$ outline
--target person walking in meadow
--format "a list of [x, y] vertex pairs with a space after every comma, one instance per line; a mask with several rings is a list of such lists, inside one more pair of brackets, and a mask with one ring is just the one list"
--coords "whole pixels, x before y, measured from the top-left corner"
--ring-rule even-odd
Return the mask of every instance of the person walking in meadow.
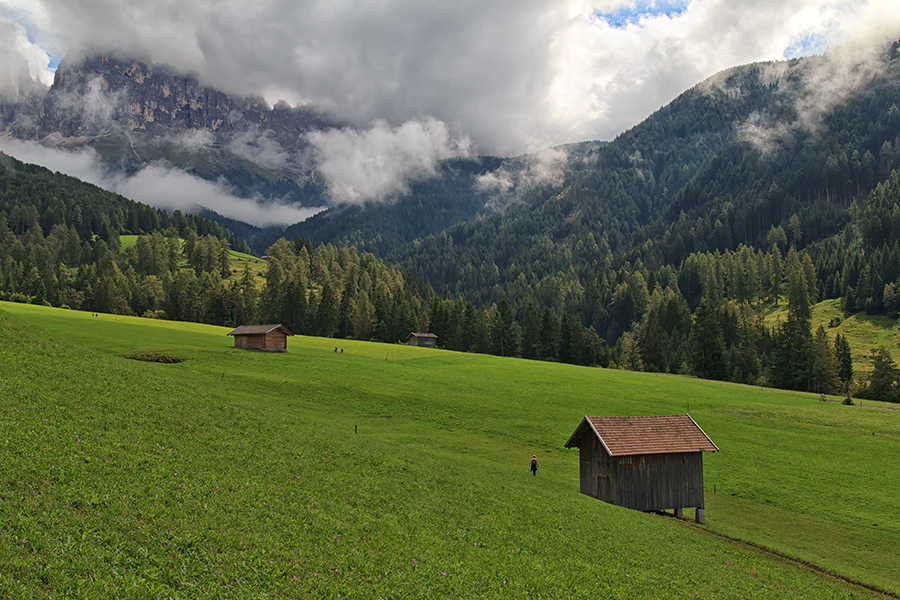
[[536, 458], [536, 455], [533, 455], [530, 464], [531, 471], [534, 477], [535, 476], [538, 468], [538, 462]]

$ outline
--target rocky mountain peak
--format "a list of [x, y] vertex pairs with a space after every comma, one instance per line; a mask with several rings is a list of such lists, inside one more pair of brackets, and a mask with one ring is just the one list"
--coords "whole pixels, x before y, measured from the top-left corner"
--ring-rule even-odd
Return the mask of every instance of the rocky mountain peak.
[[44, 100], [38, 135], [57, 132], [66, 137], [95, 136], [118, 132], [176, 133], [180, 131], [201, 130], [230, 137], [250, 130], [269, 131], [283, 148], [292, 149], [298, 145], [299, 133], [328, 126], [331, 121], [316, 112], [306, 109], [270, 109], [263, 98], [233, 96], [200, 83], [196, 76], [177, 72], [167, 65], [103, 55], [92, 55], [77, 61], [63, 61], [57, 70], [54, 83]]
[[302, 204], [320, 204], [321, 187], [313, 184], [315, 163], [305, 134], [340, 125], [324, 114], [305, 107], [293, 108], [282, 101], [271, 108], [262, 97], [232, 95], [203, 84], [195, 75], [180, 72], [169, 66], [142, 59], [105, 54], [87, 54], [82, 57], [63, 59], [56, 72], [53, 84], [45, 94], [15, 101], [0, 101], [0, 132], [20, 139], [37, 141], [44, 145], [73, 149], [92, 148], [110, 171], [133, 173], [151, 163], [162, 162], [204, 179], [227, 182], [239, 195], [275, 198]]

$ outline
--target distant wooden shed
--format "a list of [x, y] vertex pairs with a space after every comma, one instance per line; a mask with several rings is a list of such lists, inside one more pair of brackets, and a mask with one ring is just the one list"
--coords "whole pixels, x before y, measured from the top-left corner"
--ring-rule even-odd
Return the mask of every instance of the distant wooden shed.
[[280, 324], [268, 325], [242, 325], [227, 333], [228, 336], [234, 336], [235, 348], [256, 349], [273, 352], [287, 352], [287, 337], [295, 335]]
[[408, 344], [411, 346], [421, 346], [435, 348], [436, 344], [437, 336], [431, 333], [410, 333], [408, 337]]
[[677, 517], [683, 516], [683, 508], [696, 507], [696, 522], [705, 523], [702, 453], [719, 451], [717, 447], [688, 414], [661, 416], [585, 417], [565, 445], [566, 448], [578, 447], [580, 455], [580, 492], [616, 505], [642, 511], [663, 511], [673, 508]]

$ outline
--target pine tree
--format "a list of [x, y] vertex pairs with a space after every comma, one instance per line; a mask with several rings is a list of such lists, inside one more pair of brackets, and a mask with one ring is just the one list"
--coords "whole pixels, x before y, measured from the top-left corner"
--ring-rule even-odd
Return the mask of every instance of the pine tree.
[[707, 299], [703, 298], [696, 312], [690, 336], [690, 366], [693, 373], [702, 378], [720, 380], [726, 379], [727, 371], [725, 352], [726, 352], [720, 320], [719, 312]]
[[793, 246], [785, 263], [787, 275], [788, 301], [788, 317], [779, 327], [776, 337], [776, 344], [772, 372], [773, 383], [776, 387], [799, 390], [811, 390], [811, 385], [814, 350], [810, 319], [811, 315], [811, 301], [808, 281], [803, 264]]
[[316, 327], [317, 335], [324, 337], [332, 337], [335, 333], [337, 328], [339, 313], [339, 306], [330, 282], [326, 280], [322, 287], [322, 289], [317, 306], [316, 315]]
[[568, 363], [572, 362], [571, 349], [571, 332], [568, 320], [568, 315], [564, 313], [560, 321], [558, 344], [556, 354], [559, 361], [564, 363]]
[[894, 402], [900, 401], [900, 394], [898, 394], [898, 379], [900, 379], [900, 373], [889, 351], [884, 346], [872, 351], [872, 357], [873, 367], [869, 382], [860, 396], [876, 400]]
[[848, 389], [852, 380], [853, 372], [853, 366], [851, 348], [845, 336], [838, 334], [835, 339], [834, 346], [834, 354], [837, 367], [837, 375], [842, 384], [842, 391]]
[[535, 359], [539, 357], [540, 345], [540, 320], [536, 309], [532, 301], [529, 301], [524, 313], [522, 343], [522, 357], [528, 359]]
[[539, 358], [547, 360], [557, 360], [557, 342], [559, 334], [559, 324], [557, 318], [550, 308], [545, 308], [541, 320], [541, 324], [540, 337], [541, 341], [540, 354]]
[[836, 389], [838, 380], [837, 371], [837, 366], [834, 359], [834, 353], [824, 328], [821, 324], [816, 331], [814, 339], [811, 372], [811, 382], [810, 391], [821, 393], [831, 393]]
[[364, 289], [357, 298], [353, 320], [353, 335], [358, 339], [366, 340], [371, 339], [375, 331], [375, 311]]
[[492, 350], [493, 354], [501, 356], [515, 356], [519, 353], [513, 342], [512, 327], [513, 320], [509, 305], [505, 299], [501, 299], [493, 312], [491, 326]]
[[338, 328], [338, 337], [343, 338], [353, 337], [354, 328], [354, 307], [353, 297], [355, 294], [356, 283], [348, 277], [341, 299], [339, 309]]

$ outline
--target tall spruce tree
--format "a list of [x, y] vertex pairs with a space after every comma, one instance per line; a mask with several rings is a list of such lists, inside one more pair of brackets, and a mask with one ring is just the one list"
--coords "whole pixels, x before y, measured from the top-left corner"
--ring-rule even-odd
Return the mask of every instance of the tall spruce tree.
[[535, 359], [539, 357], [541, 339], [540, 334], [541, 333], [540, 320], [536, 309], [532, 301], [529, 302], [525, 310], [523, 323], [522, 346], [521, 350], [523, 358], [530, 359]]
[[811, 370], [811, 390], [820, 393], [832, 393], [837, 387], [839, 382], [835, 357], [832, 346], [828, 339], [824, 327], [820, 325], [816, 331], [814, 339]]
[[900, 391], [898, 391], [898, 380], [900, 380], [900, 373], [889, 351], [883, 346], [872, 351], [872, 362], [873, 366], [868, 385], [860, 391], [859, 396], [876, 400], [894, 402], [900, 401]]
[[812, 371], [814, 350], [810, 319], [811, 315], [811, 304], [810, 285], [804, 265], [794, 247], [792, 247], [785, 263], [787, 275], [788, 301], [788, 315], [786, 320], [780, 324], [776, 337], [772, 375], [774, 385], [780, 388], [811, 391], [812, 383]]
[[706, 379], [725, 380], [727, 375], [726, 353], [720, 316], [720, 312], [711, 302], [708, 298], [703, 298], [698, 306], [690, 336], [690, 367], [692, 372], [699, 377]]
[[501, 299], [493, 313], [493, 318], [491, 324], [492, 353], [501, 356], [516, 356], [519, 350], [515, 347], [512, 327], [513, 319], [509, 305], [505, 299]]
[[834, 346], [835, 361], [837, 365], [837, 376], [841, 383], [841, 390], [844, 391], [848, 389], [853, 377], [853, 363], [850, 345], [845, 336], [838, 334], [835, 339]]

